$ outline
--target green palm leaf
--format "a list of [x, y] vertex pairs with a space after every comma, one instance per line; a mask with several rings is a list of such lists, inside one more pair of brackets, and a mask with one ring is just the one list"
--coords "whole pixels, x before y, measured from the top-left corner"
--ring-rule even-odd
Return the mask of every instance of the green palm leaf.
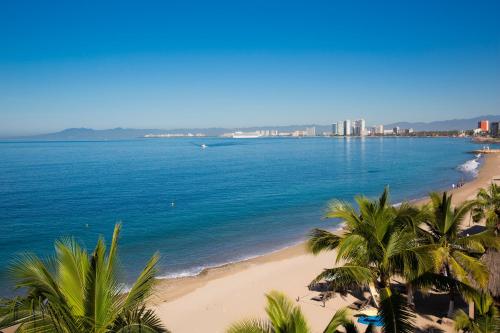
[[248, 319], [250, 320], [245, 320], [232, 324], [226, 332], [229, 333], [273, 333], [275, 332], [272, 327], [271, 323], [269, 321], [253, 319]]
[[144, 303], [152, 288], [159, 256], [157, 254], [152, 257], [128, 294], [122, 294], [117, 280], [116, 271], [118, 244], [120, 225], [116, 224], [108, 254], [103, 237], [99, 239], [91, 256], [72, 239], [55, 242], [56, 253], [54, 258], [43, 261], [31, 253], [18, 257], [9, 269], [16, 282], [16, 287], [26, 289], [27, 297], [2, 304], [0, 308], [0, 328], [19, 325], [18, 332], [104, 333], [117, 331], [124, 332], [167, 332], [152, 310], [145, 309]]
[[267, 302], [266, 311], [268, 318], [265, 320], [249, 319], [251, 320], [244, 320], [231, 325], [227, 331], [229, 333], [309, 333], [310, 330], [306, 321], [299, 307], [294, 305], [284, 294], [276, 291], [272, 291], [266, 295]]
[[343, 327], [346, 331], [346, 333], [357, 332], [356, 328], [352, 321], [349, 317], [347, 308], [342, 308], [337, 310], [327, 326], [323, 332], [324, 333], [336, 333], [339, 327]]
[[341, 266], [325, 270], [315, 278], [314, 282], [318, 282], [322, 280], [327, 280], [334, 288], [348, 288], [366, 286], [373, 281], [373, 276], [371, 270], [365, 267], [359, 266], [349, 265]]
[[320, 229], [314, 229], [309, 233], [309, 238], [306, 244], [307, 248], [311, 253], [316, 254], [320, 253], [322, 251], [326, 251], [333, 250], [339, 245], [340, 237], [328, 231]]
[[160, 319], [156, 315], [154, 311], [146, 309], [144, 305], [136, 309], [120, 314], [115, 322], [112, 331], [118, 333], [142, 333], [140, 332], [149, 333], [167, 333], [169, 332], [163, 325]]
[[384, 331], [386, 333], [411, 333], [415, 331], [414, 321], [415, 315], [408, 305], [405, 298], [401, 295], [397, 293], [393, 293], [387, 288], [383, 290], [381, 296], [382, 298], [380, 303], [379, 314], [382, 318]]

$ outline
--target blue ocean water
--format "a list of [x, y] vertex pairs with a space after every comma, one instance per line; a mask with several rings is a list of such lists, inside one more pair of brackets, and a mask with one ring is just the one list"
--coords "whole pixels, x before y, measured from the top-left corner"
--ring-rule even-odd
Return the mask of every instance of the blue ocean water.
[[393, 202], [422, 197], [429, 191], [448, 188], [454, 183], [473, 176], [469, 161], [474, 157], [468, 153], [475, 145], [464, 139], [382, 138], [289, 138], [255, 139], [185, 138], [94, 142], [0, 142], [0, 295], [10, 294], [11, 285], [5, 270], [16, 253], [31, 251], [43, 256], [53, 254], [53, 240], [66, 236], [74, 236], [92, 250], [98, 235], [103, 234], [109, 240], [114, 225], [118, 220], [123, 222], [120, 250], [124, 282], [134, 278], [148, 258], [157, 250], [162, 256], [160, 268], [162, 276], [178, 276], [195, 274], [204, 268], [243, 259], [284, 247], [302, 239], [312, 227], [329, 225], [332, 221], [320, 220], [328, 202], [332, 198], [351, 200], [357, 193], [375, 197], [389, 184]]

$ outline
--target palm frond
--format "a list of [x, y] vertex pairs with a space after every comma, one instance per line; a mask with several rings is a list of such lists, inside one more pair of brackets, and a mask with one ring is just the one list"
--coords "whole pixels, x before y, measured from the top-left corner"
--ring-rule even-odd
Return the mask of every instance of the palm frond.
[[121, 333], [167, 333], [169, 332], [164, 326], [161, 321], [161, 319], [157, 317], [154, 311], [146, 309], [144, 305], [140, 307], [120, 314], [114, 322], [112, 332]]
[[310, 332], [306, 321], [299, 307], [294, 306], [292, 302], [282, 293], [276, 291], [272, 291], [266, 295], [267, 301], [266, 313], [275, 331], [280, 332], [286, 332], [303, 333]]
[[320, 229], [314, 229], [310, 232], [308, 240], [306, 244], [308, 251], [314, 254], [318, 254], [322, 251], [328, 251], [333, 250], [339, 245], [340, 237], [329, 231]]
[[483, 253], [486, 247], [498, 249], [500, 248], [500, 238], [495, 235], [493, 231], [489, 230], [485, 230], [476, 234], [466, 236], [459, 237], [455, 242], [455, 244], [461, 247], [468, 252], [472, 252]]
[[423, 290], [428, 289], [434, 287], [439, 290], [445, 291], [449, 291], [453, 289], [457, 290], [466, 300], [472, 300], [478, 295], [479, 291], [475, 288], [470, 285], [453, 278], [440, 274], [432, 272], [426, 272], [410, 282], [415, 288]]
[[155, 281], [155, 277], [157, 273], [157, 264], [160, 258], [159, 254], [157, 253], [152, 256], [139, 276], [128, 293], [125, 300], [124, 307], [126, 309], [133, 308], [144, 301], [150, 294], [154, 285]]
[[455, 251], [451, 254], [454, 260], [451, 262], [457, 262], [467, 273], [474, 281], [479, 286], [483, 288], [487, 287], [489, 276], [489, 272], [487, 267], [482, 261], [468, 255], [460, 251]]
[[116, 260], [117, 262], [118, 241], [121, 228], [121, 223], [116, 223], [114, 229], [111, 244], [107, 260], [107, 270], [108, 274], [113, 274], [115, 270]]
[[336, 267], [330, 269], [326, 269], [313, 280], [313, 282], [318, 282], [324, 279], [330, 283], [334, 288], [347, 288], [358, 287], [367, 285], [374, 280], [374, 277], [371, 270], [368, 268], [360, 266], [348, 265]]
[[[336, 333], [339, 327], [343, 327], [347, 332], [348, 333], [353, 332], [357, 332], [356, 328], [352, 321], [349, 317], [349, 313], [347, 308], [342, 308], [338, 310], [337, 310], [333, 316], [329, 323], [323, 332], [324, 333]], [[355, 331], [352, 330], [353, 326]]]
[[414, 321], [415, 315], [407, 303], [405, 298], [401, 295], [397, 293], [393, 293], [387, 288], [382, 290], [379, 314], [382, 318], [384, 331], [386, 333], [412, 333], [415, 329]]
[[227, 329], [226, 333], [275, 333], [270, 322], [269, 321], [254, 319], [248, 319], [250, 320], [245, 320], [237, 322], [233, 324]]
[[81, 248], [73, 238], [61, 241], [56, 241], [55, 244], [56, 255], [55, 259], [57, 267], [57, 280], [61, 290], [76, 315], [83, 316], [84, 314], [84, 291], [85, 281], [89, 265], [89, 259], [86, 251]]

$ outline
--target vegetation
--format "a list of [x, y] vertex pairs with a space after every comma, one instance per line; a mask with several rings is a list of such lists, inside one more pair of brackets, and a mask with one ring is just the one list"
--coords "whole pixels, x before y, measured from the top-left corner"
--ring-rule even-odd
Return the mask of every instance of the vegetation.
[[267, 301], [266, 311], [268, 318], [266, 319], [255, 319], [245, 320], [235, 323], [228, 329], [227, 333], [307, 333], [311, 332], [307, 323], [299, 307], [294, 305], [284, 294], [276, 291], [273, 291], [266, 295]]
[[434, 270], [427, 272], [416, 279], [411, 283], [420, 287], [432, 285], [437, 286], [449, 292], [450, 300], [449, 304], [448, 317], [453, 316], [455, 299], [458, 292], [469, 298], [474, 294], [474, 285], [484, 289], [488, 282], [488, 268], [480, 261], [480, 257], [485, 251], [485, 246], [497, 246], [498, 242], [492, 232], [487, 230], [470, 236], [461, 231], [461, 224], [473, 206], [473, 202], [465, 202], [453, 208], [451, 204], [453, 197], [445, 192], [441, 195], [434, 193], [430, 194], [431, 203], [428, 207], [428, 218], [424, 219], [424, 227], [419, 228], [418, 233], [425, 244], [428, 244], [427, 248], [434, 261]]
[[403, 204], [396, 208], [389, 204], [388, 191], [386, 188], [378, 200], [371, 200], [365, 197], [356, 197], [358, 211], [348, 203], [336, 201], [331, 205], [326, 218], [339, 218], [345, 223], [344, 232], [339, 235], [320, 229], [314, 229], [311, 233], [307, 244], [310, 251], [315, 254], [325, 250], [337, 250], [336, 262], [344, 261], [343, 265], [325, 270], [314, 280], [318, 281], [324, 279], [330, 282], [333, 288], [353, 288], [371, 285], [384, 289], [390, 287], [390, 279], [396, 275], [404, 276], [411, 279], [429, 269], [433, 264], [428, 255], [426, 247], [421, 247], [415, 235], [414, 231], [421, 216], [418, 210], [407, 204]]
[[473, 221], [478, 222], [484, 219], [488, 228], [494, 231], [496, 235], [500, 235], [500, 186], [494, 183], [493, 183], [486, 189], [481, 189], [477, 195], [477, 197], [473, 204]]
[[[367, 288], [367, 286], [378, 287], [386, 296], [382, 298], [382, 302], [391, 300], [400, 302], [398, 308], [407, 308], [407, 300], [390, 289], [392, 277], [404, 277], [410, 292], [414, 288], [426, 289], [432, 287], [448, 292], [450, 298], [448, 316], [453, 316], [456, 296], [460, 294], [468, 300], [478, 295], [478, 288], [485, 288], [488, 282], [488, 268], [479, 260], [487, 247], [499, 248], [499, 240], [490, 229], [473, 235], [468, 235], [461, 231], [461, 224], [473, 207], [480, 207], [484, 216], [491, 215], [493, 204], [490, 200], [495, 189], [491, 190], [488, 197], [482, 194], [483, 204], [480, 206], [477, 201], [464, 203], [452, 208], [452, 196], [445, 193], [441, 195], [434, 193], [430, 194], [431, 203], [420, 209], [404, 203], [397, 208], [389, 204], [387, 188], [377, 200], [371, 200], [364, 197], [356, 197], [357, 209], [348, 203], [336, 201], [331, 205], [325, 217], [340, 219], [344, 224], [343, 232], [338, 235], [322, 229], [313, 229], [307, 244], [310, 251], [315, 254], [325, 250], [337, 250], [336, 262], [344, 264], [333, 268], [326, 269], [313, 281], [326, 280], [335, 289]], [[410, 327], [393, 329], [386, 328], [384, 332], [397, 331], [411, 331]], [[411, 326], [411, 317], [405, 322]]]
[[[290, 300], [283, 294], [277, 291], [273, 291], [267, 295], [267, 303], [266, 312], [269, 318], [265, 319], [255, 319], [245, 320], [235, 323], [228, 329], [227, 333], [307, 333], [311, 332], [302, 312], [298, 306], [294, 306]], [[402, 295], [392, 293], [388, 290], [383, 294], [378, 316], [382, 318], [384, 333], [409, 333], [414, 331], [415, 327], [413, 324], [414, 315], [407, 305]], [[341, 329], [347, 333], [355, 333], [359, 332], [349, 315], [347, 308], [340, 308], [333, 316], [323, 333], [336, 333]], [[373, 332], [374, 329], [370, 324], [365, 331], [365, 333]]]
[[476, 295], [473, 299], [475, 306], [475, 313], [474, 318], [470, 318], [462, 309], [457, 311], [454, 318], [455, 322], [454, 327], [457, 332], [461, 331], [467, 333], [492, 333], [500, 331], [500, 319], [497, 308], [495, 307], [494, 302], [491, 296], [483, 292]]
[[120, 225], [116, 224], [108, 253], [103, 238], [99, 239], [93, 253], [89, 255], [73, 238], [55, 242], [55, 256], [50, 260], [44, 262], [32, 253], [19, 257], [12, 267], [11, 272], [16, 281], [16, 286], [27, 290], [27, 296], [6, 302], [0, 308], [0, 329], [18, 325], [17, 332], [87, 333], [114, 332], [168, 332], [153, 311], [145, 308], [145, 300], [151, 294], [159, 256], [155, 254], [149, 261], [129, 291], [125, 294], [117, 280], [117, 254]]

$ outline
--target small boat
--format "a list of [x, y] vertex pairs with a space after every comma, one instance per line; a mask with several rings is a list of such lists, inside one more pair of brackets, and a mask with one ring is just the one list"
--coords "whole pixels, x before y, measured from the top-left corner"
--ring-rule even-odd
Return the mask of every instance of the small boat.
[[203, 144], [201, 146], [202, 150], [203, 149], [207, 148], [207, 145]]

